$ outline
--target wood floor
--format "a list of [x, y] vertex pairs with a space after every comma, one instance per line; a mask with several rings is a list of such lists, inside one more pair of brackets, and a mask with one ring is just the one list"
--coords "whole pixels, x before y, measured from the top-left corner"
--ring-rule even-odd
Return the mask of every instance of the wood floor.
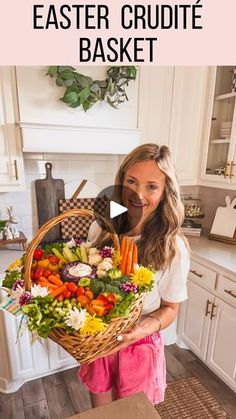
[[[25, 383], [20, 390], [13, 394], [5, 395], [0, 393], [0, 419], [62, 419], [90, 408], [91, 407], [88, 393], [76, 376], [77, 368], [68, 370], [39, 379]], [[220, 380], [190, 351], [178, 348], [176, 345], [166, 346], [167, 374], [167, 381], [171, 382], [185, 377], [196, 376], [199, 380], [217, 400], [227, 412], [231, 415], [232, 419], [236, 419], [236, 395]]]

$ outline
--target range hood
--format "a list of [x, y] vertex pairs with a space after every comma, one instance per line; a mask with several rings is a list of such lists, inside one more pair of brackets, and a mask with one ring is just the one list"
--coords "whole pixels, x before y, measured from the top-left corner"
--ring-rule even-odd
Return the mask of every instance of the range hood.
[[126, 154], [140, 144], [141, 130], [135, 129], [127, 129], [92, 127], [79, 127], [62, 125], [40, 124], [19, 122], [22, 135], [22, 151], [25, 152], [58, 153], [75, 153], [98, 154]]

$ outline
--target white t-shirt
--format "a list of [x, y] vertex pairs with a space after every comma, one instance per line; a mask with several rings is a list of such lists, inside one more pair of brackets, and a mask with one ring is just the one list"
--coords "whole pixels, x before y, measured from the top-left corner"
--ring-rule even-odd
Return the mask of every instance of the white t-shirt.
[[[178, 252], [173, 259], [169, 268], [161, 271], [157, 271], [154, 278], [154, 285], [151, 292], [147, 293], [145, 300], [142, 314], [144, 315], [152, 312], [158, 309], [160, 306], [161, 299], [174, 303], [179, 303], [187, 299], [187, 277], [189, 270], [190, 261], [189, 252], [183, 240], [180, 236], [177, 236], [177, 240]], [[95, 242], [100, 234], [101, 229], [95, 220], [90, 227], [88, 235], [88, 241]], [[139, 236], [133, 238], [134, 240], [138, 240]]]

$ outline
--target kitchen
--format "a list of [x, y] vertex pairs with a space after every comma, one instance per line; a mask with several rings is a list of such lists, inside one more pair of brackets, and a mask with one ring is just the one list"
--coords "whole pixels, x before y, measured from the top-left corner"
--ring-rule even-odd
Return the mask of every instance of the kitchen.
[[[233, 67], [147, 67], [139, 67], [137, 79], [130, 82], [127, 92], [130, 101], [121, 104], [116, 111], [104, 103], [99, 103], [85, 113], [81, 110], [69, 108], [58, 100], [62, 92], [46, 74], [47, 67], [35, 67], [1, 68], [1, 161], [0, 208], [3, 212], [7, 207], [12, 206], [17, 217], [19, 230], [30, 240], [38, 233], [38, 219], [34, 181], [45, 178], [45, 162], [52, 162], [54, 179], [63, 179], [65, 183], [66, 197], [70, 198], [83, 178], [88, 181], [80, 197], [95, 196], [104, 188], [114, 182], [114, 175], [124, 155], [140, 144], [150, 142], [168, 144], [172, 151], [183, 195], [197, 197], [204, 206], [205, 216], [202, 220], [202, 236], [189, 238], [192, 253], [189, 277], [189, 301], [182, 305], [177, 326], [171, 328], [166, 334], [166, 343], [190, 348], [195, 355], [235, 392], [236, 388], [235, 363], [236, 321], [236, 247], [232, 244], [207, 239], [217, 208], [225, 205], [226, 194], [232, 202], [236, 195], [236, 174], [235, 170], [236, 140], [235, 92], [231, 90]], [[11, 393], [19, 389], [24, 382], [74, 367], [75, 361], [54, 343], [50, 341], [43, 345], [36, 343], [31, 347], [29, 334], [23, 335], [16, 345], [17, 325], [10, 315], [0, 316], [1, 353], [7, 361], [0, 364], [0, 388], [3, 393]], [[0, 246], [1, 275], [8, 265], [23, 253], [20, 247], [8, 248]], [[102, 80], [106, 71], [103, 67], [83, 67], [83, 73]], [[226, 139], [219, 135], [222, 122], [231, 122], [231, 137]], [[222, 175], [216, 171], [225, 163], [226, 165]]]

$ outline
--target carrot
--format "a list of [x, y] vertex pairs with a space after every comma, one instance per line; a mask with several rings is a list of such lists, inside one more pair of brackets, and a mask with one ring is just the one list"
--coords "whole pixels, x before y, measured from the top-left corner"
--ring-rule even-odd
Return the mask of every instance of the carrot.
[[129, 237], [125, 236], [127, 237], [126, 240], [124, 253], [122, 255], [122, 259], [121, 266], [120, 268], [122, 273], [125, 274], [126, 270], [127, 259], [129, 246], [129, 239], [130, 241]]
[[138, 263], [138, 249], [136, 243], [134, 243], [133, 253], [132, 260], [132, 264], [131, 273], [135, 272], [134, 271], [134, 265]]
[[132, 239], [130, 242], [129, 250], [128, 248], [128, 250], [126, 266], [126, 275], [129, 275], [131, 273], [132, 263], [132, 259], [134, 243]]
[[52, 283], [60, 287], [63, 285], [63, 282], [54, 275], [49, 275], [47, 279]]
[[132, 261], [132, 252], [130, 249], [127, 256], [126, 269], [125, 274], [128, 275], [131, 273]]
[[124, 254], [126, 246], [127, 240], [128, 239], [127, 236], [123, 236], [121, 244], [121, 250], [120, 252], [122, 257], [123, 253]]
[[39, 283], [42, 287], [46, 287], [50, 289], [51, 290], [57, 289], [59, 288], [58, 286], [53, 284], [48, 281], [39, 281]]
[[62, 285], [62, 286], [50, 292], [49, 295], [55, 298], [56, 297], [63, 293], [63, 292], [67, 290], [67, 287], [64, 285]]

